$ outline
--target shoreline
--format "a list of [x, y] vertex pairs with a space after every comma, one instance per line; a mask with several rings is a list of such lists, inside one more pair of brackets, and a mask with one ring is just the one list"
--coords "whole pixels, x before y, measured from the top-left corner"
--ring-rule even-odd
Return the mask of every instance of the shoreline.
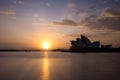
[[83, 53], [87, 53], [94, 52], [98, 53], [102, 52], [109, 53], [116, 52], [120, 52], [120, 49], [118, 48], [113, 48], [109, 49], [97, 48], [93, 49], [89, 48], [91, 49], [87, 48], [82, 48], [84, 49], [60, 49], [46, 50], [32, 49], [0, 49], [0, 52], [37, 52], [50, 51], [57, 52], [55, 51], [66, 52], [70, 52]]

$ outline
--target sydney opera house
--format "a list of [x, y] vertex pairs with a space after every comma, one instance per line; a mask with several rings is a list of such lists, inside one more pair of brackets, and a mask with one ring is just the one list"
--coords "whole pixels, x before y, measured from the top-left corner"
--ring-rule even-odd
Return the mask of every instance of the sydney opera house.
[[72, 46], [71, 46], [70, 50], [74, 50], [87, 49], [98, 49], [103, 48], [106, 49], [104, 48], [108, 49], [112, 47], [112, 45], [101, 45], [100, 47], [100, 41], [97, 41], [91, 42], [90, 39], [89, 40], [86, 36], [82, 35], [81, 34], [81, 38], [76, 38], [76, 40], [72, 40], [71, 43]]
[[81, 39], [79, 38], [76, 39], [76, 41], [72, 40], [71, 43], [72, 47], [73, 46], [84, 48], [99, 48], [100, 46], [100, 42], [99, 41], [91, 42], [86, 36], [82, 35], [81, 34]]

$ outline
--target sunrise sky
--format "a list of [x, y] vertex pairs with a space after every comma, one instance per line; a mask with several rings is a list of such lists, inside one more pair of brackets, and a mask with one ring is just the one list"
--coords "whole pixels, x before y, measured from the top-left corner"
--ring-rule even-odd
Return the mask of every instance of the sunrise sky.
[[51, 45], [51, 49], [60, 48], [69, 48], [70, 46], [70, 40], [74, 40], [76, 38], [80, 36], [80, 34], [86, 35], [88, 37], [93, 41], [100, 41], [102, 45], [103, 44], [112, 44], [114, 48], [120, 46], [120, 0], [0, 0], [0, 48], [27, 48], [34, 48], [38, 49], [42, 48], [42, 43], [46, 41], [50, 43]]

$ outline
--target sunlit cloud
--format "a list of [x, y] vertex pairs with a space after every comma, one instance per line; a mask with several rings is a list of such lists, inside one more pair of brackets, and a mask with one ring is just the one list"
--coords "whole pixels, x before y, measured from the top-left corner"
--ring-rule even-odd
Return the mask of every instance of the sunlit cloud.
[[120, 22], [119, 24], [120, 20], [120, 10], [118, 9], [108, 8], [107, 8], [103, 9], [103, 10], [100, 15], [102, 16], [100, 17], [101, 16], [92, 15], [88, 15], [87, 13], [83, 13], [79, 14], [84, 17], [82, 17], [83, 20], [79, 22], [75, 22], [74, 20], [65, 19], [60, 22], [54, 22], [54, 24], [58, 25], [73, 26], [83, 26], [93, 29], [104, 29], [102, 28], [107, 29], [105, 28], [112, 30], [120, 30]]
[[120, 18], [120, 9], [115, 9], [111, 8], [107, 7], [109, 8], [105, 8], [102, 14], [102, 16], [107, 17], [115, 17], [113, 18], [117, 17], [115, 18]]
[[16, 14], [15, 10], [11, 7], [7, 8], [9, 9], [4, 10], [0, 10], [0, 14], [7, 15], [15, 15]]
[[8, 8], [4, 10], [0, 10], [0, 15], [1, 13], [2, 17], [10, 19], [16, 19], [16, 12], [13, 7], [14, 6], [12, 6], [8, 7]]
[[[102, 13], [101, 12], [102, 18], [101, 16], [98, 20], [97, 17], [90, 17], [86, 18], [82, 23], [84, 27], [85, 26], [92, 28], [99, 29], [105, 27], [103, 28], [107, 28], [113, 30], [120, 30], [120, 22], [119, 24], [120, 20], [120, 10], [115, 10], [117, 9], [108, 8], [110, 9], [104, 9]], [[93, 21], [93, 19], [95, 20], [97, 21]]]
[[52, 22], [57, 25], [61, 25], [72, 26], [78, 26], [79, 24], [72, 20], [64, 19], [63, 21], [59, 22]]

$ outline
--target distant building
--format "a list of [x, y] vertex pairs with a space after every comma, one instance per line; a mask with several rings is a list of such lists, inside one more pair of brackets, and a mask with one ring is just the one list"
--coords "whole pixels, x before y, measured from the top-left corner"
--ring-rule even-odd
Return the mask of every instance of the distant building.
[[76, 42], [75, 40], [72, 40], [71, 43], [72, 47], [76, 47], [85, 48], [99, 48], [100, 46], [100, 42], [99, 41], [91, 42], [86, 36], [82, 35], [81, 36], [81, 40], [80, 38], [76, 38]]
[[108, 49], [112, 48], [112, 45], [101, 45], [101, 48]]

